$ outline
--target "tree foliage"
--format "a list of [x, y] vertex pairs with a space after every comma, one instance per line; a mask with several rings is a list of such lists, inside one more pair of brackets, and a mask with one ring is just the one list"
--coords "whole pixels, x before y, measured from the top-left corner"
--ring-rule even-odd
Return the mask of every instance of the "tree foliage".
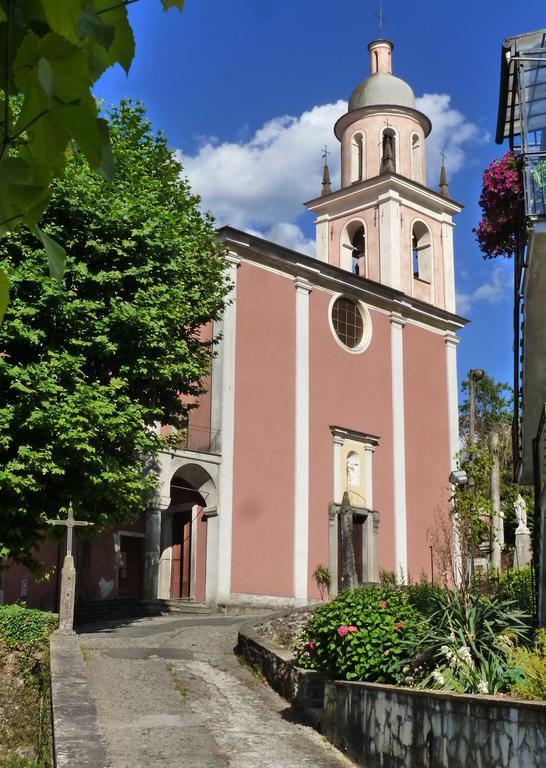
[[464, 447], [461, 453], [461, 465], [469, 479], [469, 484], [456, 489], [454, 498], [463, 536], [470, 546], [475, 546], [485, 535], [489, 535], [490, 519], [492, 514], [491, 491], [491, 474], [493, 455], [490, 440], [493, 430], [498, 436], [497, 456], [499, 461], [501, 513], [505, 522], [505, 541], [510, 547], [514, 542], [514, 534], [517, 523], [513, 506], [520, 493], [527, 503], [528, 524], [532, 531], [533, 521], [532, 493], [513, 481], [513, 463], [511, 433], [511, 426], [513, 402], [513, 390], [508, 384], [496, 382], [487, 374], [480, 380], [475, 381], [475, 424], [474, 441], [470, 434], [470, 371], [462, 384], [462, 391], [465, 398], [460, 406], [460, 432]]
[[[0, 0], [0, 234], [22, 223], [26, 224], [46, 249], [52, 275], [61, 277], [66, 253], [38, 224], [50, 200], [52, 179], [62, 177], [66, 165], [67, 147], [74, 141], [92, 166], [107, 179], [112, 179], [113, 161], [106, 120], [100, 116], [90, 89], [109, 67], [118, 63], [128, 72], [135, 52], [134, 36], [128, 20], [127, 7], [133, 0]], [[5, 273], [0, 273], [0, 322], [7, 303], [8, 287]], [[183, 8], [183, 0], [161, 0], [164, 10], [174, 7]], [[13, 96], [20, 96], [19, 109], [12, 110]]]
[[226, 290], [223, 265], [211, 220], [202, 216], [164, 136], [153, 134], [141, 106], [124, 103], [109, 114], [116, 173], [111, 186], [89, 168], [82, 151], [71, 152], [63, 179], [55, 181], [43, 227], [49, 235], [66, 243], [69, 256], [62, 285], [49, 276], [37, 241], [23, 228], [10, 232], [0, 242], [0, 261], [12, 283], [12, 299], [0, 331], [0, 554], [27, 561], [45, 518], [55, 516], [72, 498], [77, 514], [96, 523], [97, 528], [123, 520], [140, 511], [154, 485], [153, 473], [145, 475], [143, 456], [154, 456], [164, 443], [153, 428], [156, 422], [182, 428], [187, 411], [178, 394], [197, 395], [202, 391], [200, 381], [210, 368], [211, 346], [201, 338], [201, 326], [220, 315]]

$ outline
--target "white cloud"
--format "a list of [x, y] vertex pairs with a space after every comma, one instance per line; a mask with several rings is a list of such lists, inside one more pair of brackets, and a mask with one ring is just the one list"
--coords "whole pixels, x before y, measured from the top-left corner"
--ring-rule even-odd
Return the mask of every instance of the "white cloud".
[[467, 157], [468, 149], [472, 144], [485, 142], [489, 140], [489, 135], [485, 133], [475, 124], [467, 120], [462, 113], [451, 107], [451, 97], [446, 94], [426, 94], [416, 99], [416, 108], [428, 116], [432, 124], [432, 131], [426, 141], [426, 152], [428, 184], [433, 190], [438, 187], [441, 164], [441, 152], [445, 149], [446, 159], [446, 169], [449, 182], [453, 175], [462, 168]]
[[[219, 225], [226, 224], [258, 233], [262, 236], [306, 253], [314, 253], [314, 246], [295, 222], [304, 210], [301, 203], [320, 195], [322, 170], [321, 149], [326, 143], [330, 146], [329, 166], [334, 189], [339, 187], [340, 159], [339, 144], [333, 136], [333, 127], [336, 121], [347, 109], [346, 101], [339, 100], [334, 103], [318, 105], [296, 117], [285, 115], [271, 119], [247, 139], [219, 142], [216, 137], [204, 138], [200, 148], [195, 155], [181, 155], [185, 173], [188, 177], [193, 191], [202, 196], [202, 206], [213, 213]], [[463, 114], [451, 107], [450, 96], [443, 94], [426, 94], [417, 100], [417, 108], [429, 115], [434, 128], [427, 142], [427, 163], [431, 188], [437, 188], [440, 165], [440, 151], [445, 147], [449, 180], [463, 165], [468, 147], [484, 138], [478, 126], [468, 121]]]
[[491, 277], [471, 292], [463, 293], [457, 292], [456, 301], [457, 311], [463, 315], [469, 313], [476, 302], [485, 302], [491, 304], [496, 304], [508, 297], [512, 282], [512, 278], [511, 269], [498, 265], [492, 269]]
[[333, 179], [339, 175], [339, 153], [333, 144], [338, 142], [332, 137], [332, 128], [338, 117], [346, 111], [346, 103], [340, 100], [336, 103], [317, 106], [297, 117], [283, 116], [274, 118], [261, 127], [248, 142], [205, 143], [194, 156], [182, 155], [182, 161], [193, 190], [202, 197], [204, 208], [211, 210], [220, 223], [227, 223], [236, 227], [265, 229], [280, 221], [289, 222], [302, 213], [302, 202], [320, 195], [322, 170], [321, 149], [326, 143], [331, 146], [330, 166]]
[[265, 234], [265, 238], [281, 245], [307, 255], [314, 256], [316, 253], [316, 246], [315, 239], [306, 239], [300, 227], [295, 224], [286, 222], [279, 222], [268, 229]]

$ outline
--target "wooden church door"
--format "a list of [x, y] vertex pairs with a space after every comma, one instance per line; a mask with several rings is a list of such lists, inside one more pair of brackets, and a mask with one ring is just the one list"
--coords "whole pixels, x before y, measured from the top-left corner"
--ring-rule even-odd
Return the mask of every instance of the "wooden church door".
[[192, 509], [184, 512], [173, 514], [172, 519], [172, 545], [171, 568], [171, 584], [170, 595], [172, 599], [189, 598], [191, 593], [191, 539]]

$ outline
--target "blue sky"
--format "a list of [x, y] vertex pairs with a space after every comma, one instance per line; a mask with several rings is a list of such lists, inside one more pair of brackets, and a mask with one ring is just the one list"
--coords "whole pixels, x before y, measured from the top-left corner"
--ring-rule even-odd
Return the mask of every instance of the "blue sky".
[[511, 261], [483, 262], [471, 229], [478, 224], [481, 171], [503, 149], [494, 143], [499, 85], [500, 46], [505, 37], [546, 26], [543, 2], [520, 3], [460, 0], [456, 4], [434, 0], [384, 0], [385, 28], [380, 36], [375, 13], [379, 0], [230, 0], [187, 0], [184, 12], [162, 13], [159, 0], [141, 0], [129, 8], [138, 50], [128, 78], [119, 68], [108, 71], [96, 87], [97, 96], [114, 103], [127, 96], [144, 101], [154, 128], [163, 130], [180, 155], [193, 188], [221, 224], [228, 223], [310, 252], [314, 220], [300, 205], [320, 192], [321, 146], [328, 142], [334, 178], [338, 167], [338, 145], [331, 128], [353, 89], [369, 72], [367, 42], [384, 35], [394, 42], [394, 72], [412, 85], [420, 107], [432, 120], [433, 128], [427, 147], [430, 186], [436, 189], [439, 149], [445, 145], [451, 196], [466, 207], [457, 220], [455, 240], [457, 286], [460, 312], [473, 321], [461, 334], [459, 350], [459, 376], [472, 367], [483, 367], [498, 380], [512, 382]]

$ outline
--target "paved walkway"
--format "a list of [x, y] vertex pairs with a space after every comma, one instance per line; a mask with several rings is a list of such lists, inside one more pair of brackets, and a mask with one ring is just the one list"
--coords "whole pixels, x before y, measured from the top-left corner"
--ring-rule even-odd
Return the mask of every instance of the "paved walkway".
[[113, 768], [346, 768], [353, 765], [311, 728], [300, 724], [288, 704], [248, 670], [242, 667], [233, 653], [238, 629], [244, 618], [219, 616], [174, 618], [170, 616], [139, 620], [115, 627], [81, 632], [80, 642], [108, 751]]

